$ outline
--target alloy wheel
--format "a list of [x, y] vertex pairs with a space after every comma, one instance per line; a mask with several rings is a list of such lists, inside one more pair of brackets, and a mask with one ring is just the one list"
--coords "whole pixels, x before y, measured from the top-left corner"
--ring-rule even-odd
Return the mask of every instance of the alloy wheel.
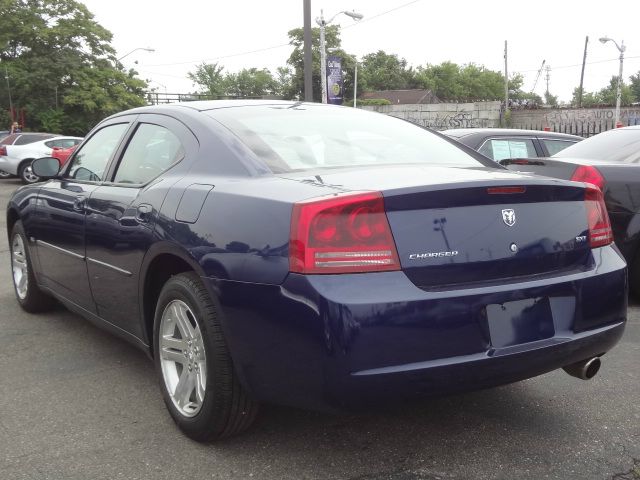
[[6, 178], [11, 177], [11, 174], [5, 171], [1, 170], [0, 171], [0, 178]]
[[31, 165], [29, 165], [24, 168], [22, 175], [23, 180], [27, 183], [35, 183], [39, 181], [40, 179], [41, 178], [34, 173]]
[[189, 306], [181, 300], [173, 300], [165, 307], [161, 320], [159, 330], [159, 351], [162, 374], [166, 389], [176, 409], [183, 415], [187, 417], [193, 417], [200, 411], [204, 400], [207, 376], [205, 347], [201, 331], [195, 316]]
[[18, 234], [15, 234], [12, 243], [12, 268], [14, 284], [19, 298], [23, 301], [26, 297], [28, 292], [28, 263], [25, 246], [22, 236]]

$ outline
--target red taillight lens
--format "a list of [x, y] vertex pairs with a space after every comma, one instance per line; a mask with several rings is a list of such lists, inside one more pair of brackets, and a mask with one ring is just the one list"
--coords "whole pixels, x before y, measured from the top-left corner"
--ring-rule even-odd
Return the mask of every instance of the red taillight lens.
[[378, 192], [337, 195], [329, 198], [314, 199], [296, 203], [293, 208], [289, 249], [290, 271], [300, 273], [349, 273], [399, 270], [400, 265], [395, 244], [384, 208], [383, 196]]
[[588, 183], [597, 186], [600, 190], [604, 190], [605, 180], [601, 173], [595, 167], [586, 165], [580, 165], [575, 171], [570, 180]]
[[0, 146], [0, 156], [7, 156], [7, 151], [5, 146]]
[[605, 203], [603, 194], [601, 190], [597, 188], [587, 188], [585, 191], [585, 201], [589, 231], [589, 241], [592, 248], [604, 246], [613, 242], [613, 234]]

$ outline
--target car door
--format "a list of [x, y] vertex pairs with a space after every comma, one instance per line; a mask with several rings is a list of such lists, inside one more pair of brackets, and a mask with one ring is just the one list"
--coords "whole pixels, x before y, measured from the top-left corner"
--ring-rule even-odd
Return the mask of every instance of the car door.
[[36, 249], [40, 264], [42, 281], [57, 294], [90, 312], [95, 313], [96, 309], [90, 290], [86, 265], [85, 238], [85, 212], [87, 201], [92, 193], [101, 183], [109, 163], [130, 126], [132, 119], [124, 117], [100, 127], [74, 156], [70, 164], [61, 178], [51, 180], [43, 184], [37, 199], [36, 212], [37, 219], [34, 223], [34, 232], [36, 243]]
[[183, 124], [172, 118], [156, 115], [140, 115], [132, 135], [111, 171], [109, 183], [101, 185], [92, 192], [87, 205], [86, 241], [87, 265], [92, 292], [100, 317], [138, 337], [143, 337], [139, 305], [139, 273], [143, 258], [153, 241], [153, 230], [155, 219], [170, 185], [178, 179], [159, 176], [185, 157], [186, 153], [197, 149], [197, 141], [193, 135]]

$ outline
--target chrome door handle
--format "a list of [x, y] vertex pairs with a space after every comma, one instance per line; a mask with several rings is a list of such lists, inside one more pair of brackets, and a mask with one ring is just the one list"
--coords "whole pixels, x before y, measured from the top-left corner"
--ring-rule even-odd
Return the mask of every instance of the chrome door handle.
[[73, 205], [73, 209], [80, 212], [85, 211], [86, 207], [86, 197], [82, 196], [79, 196], [74, 199]]
[[153, 206], [146, 204], [140, 204], [136, 210], [136, 214], [135, 218], [141, 223], [147, 223], [150, 221], [153, 210]]

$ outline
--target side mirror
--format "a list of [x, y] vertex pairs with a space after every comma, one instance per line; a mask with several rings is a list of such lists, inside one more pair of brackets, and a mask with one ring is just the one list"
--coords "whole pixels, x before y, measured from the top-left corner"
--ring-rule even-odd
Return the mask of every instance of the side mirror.
[[59, 175], [60, 167], [60, 162], [56, 159], [52, 157], [43, 157], [37, 159], [33, 161], [31, 165], [33, 173], [39, 177], [43, 180], [53, 178]]

